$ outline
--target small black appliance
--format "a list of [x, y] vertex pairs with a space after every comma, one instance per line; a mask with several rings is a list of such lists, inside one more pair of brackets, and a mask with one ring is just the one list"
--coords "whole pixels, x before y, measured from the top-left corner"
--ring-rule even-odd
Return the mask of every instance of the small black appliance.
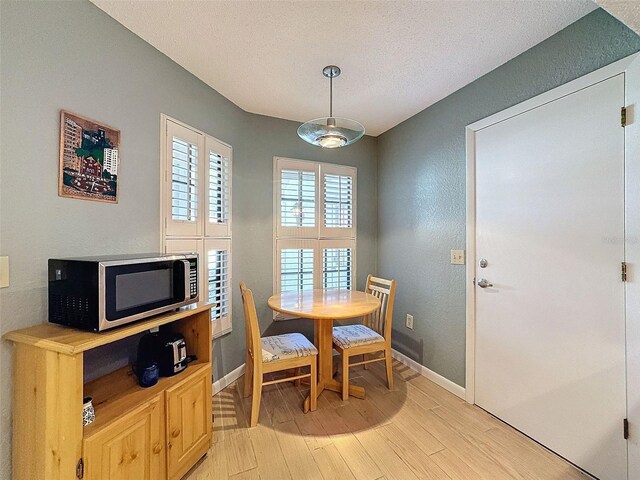
[[144, 370], [155, 363], [158, 367], [160, 376], [168, 377], [176, 374], [184, 370], [187, 366], [189, 362], [195, 359], [195, 357], [187, 355], [187, 347], [184, 337], [180, 333], [170, 332], [157, 332], [144, 335], [139, 341], [138, 350], [138, 356], [136, 364], [136, 373], [139, 379], [142, 379]]

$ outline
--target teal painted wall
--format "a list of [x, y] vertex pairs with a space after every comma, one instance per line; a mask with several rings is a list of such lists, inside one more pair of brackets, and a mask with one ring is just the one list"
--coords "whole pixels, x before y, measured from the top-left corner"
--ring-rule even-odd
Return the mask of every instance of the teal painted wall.
[[[46, 259], [50, 257], [157, 250], [159, 246], [159, 116], [165, 112], [234, 146], [234, 268], [234, 283], [243, 278], [256, 291], [263, 329], [271, 333], [299, 327], [299, 323], [272, 323], [265, 302], [272, 289], [272, 159], [274, 155], [358, 166], [358, 287], [362, 289], [367, 272], [375, 272], [399, 279], [395, 337], [395, 347], [458, 384], [464, 383], [464, 268], [448, 265], [449, 248], [464, 248], [464, 126], [640, 49], [639, 38], [602, 11], [597, 11], [534, 48], [377, 138], [367, 137], [348, 149], [325, 152], [296, 139], [294, 122], [246, 113], [88, 2], [1, 2], [0, 10], [0, 254], [11, 256], [11, 288], [0, 290], [0, 333], [42, 322], [46, 317]], [[71, 110], [122, 129], [121, 197], [118, 206], [59, 198], [56, 191], [59, 109]], [[0, 478], [10, 478], [10, 393], [11, 348], [4, 341], [0, 346], [0, 463]], [[243, 363], [244, 331], [239, 295], [234, 297], [233, 333], [214, 343], [216, 379]], [[116, 365], [133, 345], [121, 345], [119, 349], [104, 349], [88, 360], [92, 368]], [[405, 313], [415, 314], [415, 333], [403, 328]]]
[[[393, 344], [396, 349], [441, 375], [462, 386], [465, 382], [465, 266], [450, 265], [450, 249], [465, 249], [465, 167], [465, 126], [583, 75], [640, 50], [640, 37], [602, 10], [596, 10], [529, 50], [414, 116], [378, 137], [378, 189], [379, 209], [378, 262], [380, 275], [396, 278], [398, 282], [394, 319]], [[406, 313], [414, 314], [414, 332], [405, 327]]]
[[[0, 333], [46, 321], [46, 267], [48, 258], [83, 255], [157, 251], [160, 247], [159, 191], [160, 113], [165, 113], [231, 144], [234, 149], [233, 206], [233, 332], [214, 342], [214, 378], [219, 378], [244, 363], [244, 322], [237, 284], [242, 278], [255, 291], [263, 331], [270, 327], [271, 317], [265, 302], [272, 291], [272, 249], [273, 155], [357, 166], [358, 170], [358, 286], [363, 289], [367, 273], [376, 270], [377, 196], [376, 138], [366, 137], [348, 149], [329, 151], [310, 146], [296, 136], [298, 123], [246, 113], [87, 1], [61, 2], [16, 2], [0, 1], [0, 254], [11, 256], [11, 287], [0, 290]], [[57, 196], [59, 109], [66, 109], [121, 129], [120, 204], [116, 205], [62, 198]], [[10, 479], [11, 346], [2, 340], [0, 354], [0, 479]], [[88, 375], [125, 365], [135, 350], [135, 341], [97, 351], [86, 357]], [[279, 322], [277, 331], [297, 329], [297, 322]]]

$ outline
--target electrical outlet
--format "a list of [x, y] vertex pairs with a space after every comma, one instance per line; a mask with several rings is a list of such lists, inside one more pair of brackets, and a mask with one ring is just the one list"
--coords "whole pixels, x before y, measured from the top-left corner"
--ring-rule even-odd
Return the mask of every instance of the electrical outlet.
[[465, 263], [465, 250], [451, 250], [450, 255], [451, 253], [451, 264], [458, 265], [464, 265]]
[[407, 314], [406, 319], [406, 327], [413, 330], [413, 315]]

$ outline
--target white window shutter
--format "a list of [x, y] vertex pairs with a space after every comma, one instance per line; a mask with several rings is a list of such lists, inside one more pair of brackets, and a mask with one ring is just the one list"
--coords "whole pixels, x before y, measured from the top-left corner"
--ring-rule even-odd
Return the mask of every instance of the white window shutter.
[[294, 240], [284, 239], [276, 241], [276, 263], [275, 267], [276, 283], [277, 293], [293, 291], [304, 291], [313, 290], [317, 286], [316, 276], [318, 269], [317, 240]]
[[166, 253], [184, 253], [197, 252], [199, 256], [198, 269], [199, 301], [214, 303], [211, 313], [212, 327], [214, 338], [232, 331], [231, 247], [232, 215], [232, 147], [204, 133], [170, 118], [163, 114], [160, 119], [163, 125], [162, 173], [161, 184], [162, 247]]
[[[315, 288], [319, 288], [318, 273], [321, 268], [320, 259], [318, 253], [318, 242], [314, 239], [282, 239], [276, 241], [276, 251], [274, 257], [274, 289], [276, 293], [311, 291]], [[273, 320], [287, 320], [295, 317], [285, 314], [274, 312]]]
[[355, 289], [355, 242], [351, 240], [321, 240], [319, 243], [319, 248], [322, 264], [322, 273], [321, 284], [323, 289], [332, 289], [351, 290]]
[[205, 271], [206, 281], [206, 286], [205, 295], [201, 298], [215, 304], [211, 311], [211, 317], [213, 324], [213, 337], [222, 335], [230, 331], [232, 318], [231, 313], [232, 304], [231, 253], [231, 241], [227, 239], [205, 239], [204, 243], [205, 247], [203, 267]]
[[[316, 289], [335, 289], [352, 290], [356, 288], [356, 183], [357, 169], [353, 167], [284, 158], [274, 156], [274, 282], [274, 293], [298, 292]], [[274, 313], [274, 319], [279, 320], [291, 317]]]
[[210, 137], [206, 137], [206, 141], [207, 185], [207, 191], [205, 236], [231, 237], [231, 187], [232, 151], [231, 147]]
[[276, 216], [276, 237], [303, 238], [316, 238], [318, 233], [317, 208], [318, 201], [317, 182], [318, 175], [316, 163], [280, 158], [276, 158], [275, 167], [275, 187], [274, 185]]
[[200, 177], [203, 173], [202, 162], [204, 147], [204, 136], [199, 133], [170, 121], [166, 122], [166, 161], [163, 193], [165, 205], [164, 209], [165, 235], [174, 236], [201, 235], [202, 225], [200, 218], [202, 214], [202, 190], [200, 186]]
[[355, 238], [356, 212], [356, 200], [355, 196], [356, 188], [356, 168], [322, 164], [320, 168], [322, 209], [322, 217], [320, 227], [320, 237], [325, 238]]

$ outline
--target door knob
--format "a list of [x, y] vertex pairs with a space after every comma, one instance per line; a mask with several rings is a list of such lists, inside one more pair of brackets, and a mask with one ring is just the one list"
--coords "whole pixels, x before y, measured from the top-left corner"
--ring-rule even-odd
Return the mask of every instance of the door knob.
[[493, 287], [493, 284], [489, 283], [489, 281], [483, 278], [479, 280], [478, 279], [477, 285], [482, 288]]

